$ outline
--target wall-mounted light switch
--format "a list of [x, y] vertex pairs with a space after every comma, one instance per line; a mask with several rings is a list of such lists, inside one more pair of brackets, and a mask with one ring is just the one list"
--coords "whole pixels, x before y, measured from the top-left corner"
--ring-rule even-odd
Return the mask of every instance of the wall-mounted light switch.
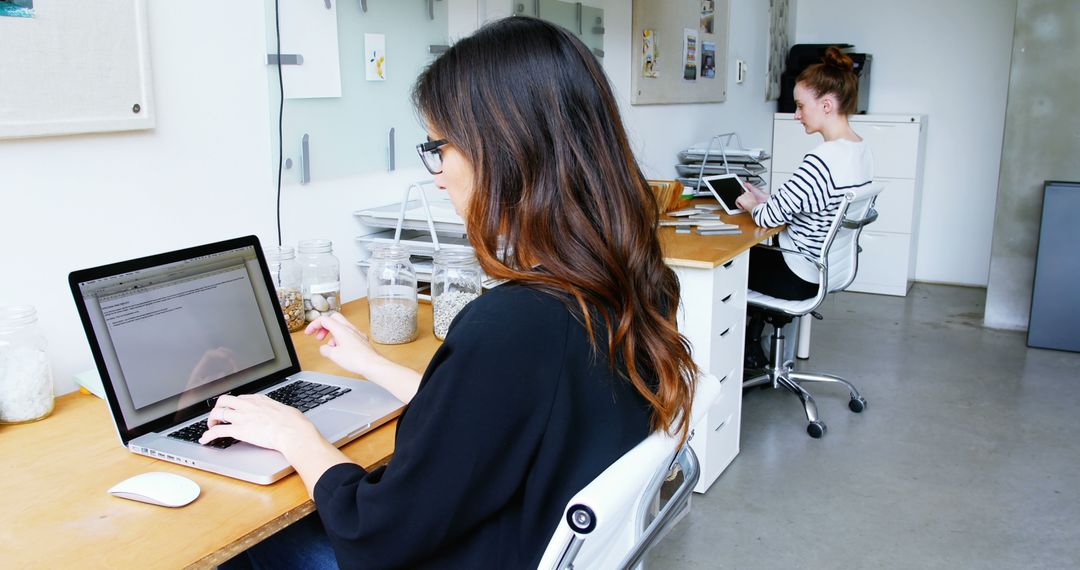
[[739, 84], [743, 83], [746, 77], [747, 71], [747, 66], [746, 62], [740, 59], [736, 61], [736, 83]]

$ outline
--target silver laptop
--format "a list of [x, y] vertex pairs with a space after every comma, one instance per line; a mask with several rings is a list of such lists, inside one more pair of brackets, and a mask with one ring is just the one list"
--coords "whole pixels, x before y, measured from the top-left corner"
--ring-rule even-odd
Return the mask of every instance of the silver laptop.
[[249, 236], [74, 272], [68, 278], [122, 444], [132, 452], [260, 484], [271, 483], [294, 471], [280, 453], [230, 439], [220, 439], [204, 446], [196, 442], [205, 429], [205, 420], [219, 395], [259, 393], [295, 406], [306, 414], [328, 441], [340, 446], [400, 415], [404, 404], [373, 382], [301, 371], [257, 237]]

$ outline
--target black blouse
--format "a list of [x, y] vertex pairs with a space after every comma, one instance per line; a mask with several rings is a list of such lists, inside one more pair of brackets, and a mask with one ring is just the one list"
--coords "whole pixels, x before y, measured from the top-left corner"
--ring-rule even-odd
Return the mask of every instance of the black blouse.
[[[458, 315], [423, 376], [419, 390], [398, 423], [394, 456], [387, 466], [368, 472], [353, 463], [333, 466], [316, 482], [314, 500], [342, 568], [536, 568], [569, 499], [615, 460], [649, 435], [650, 408], [645, 400], [610, 368], [605, 353], [594, 353], [583, 325], [560, 298], [513, 282], [499, 287], [474, 300]], [[607, 344], [604, 333], [599, 334], [599, 346]]]

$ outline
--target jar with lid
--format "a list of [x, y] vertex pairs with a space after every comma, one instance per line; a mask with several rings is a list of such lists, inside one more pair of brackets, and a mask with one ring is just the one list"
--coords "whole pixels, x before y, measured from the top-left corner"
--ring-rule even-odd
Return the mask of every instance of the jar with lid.
[[305, 324], [305, 315], [304, 300], [302, 290], [302, 271], [294, 252], [294, 248], [288, 246], [264, 247], [265, 253], [271, 278], [275, 286], [278, 300], [288, 331], [293, 332], [303, 329]]
[[433, 326], [435, 336], [441, 340], [445, 339], [451, 323], [461, 309], [481, 294], [482, 272], [473, 251], [466, 249], [444, 249], [437, 252], [434, 257], [432, 280], [431, 286], [433, 311]]
[[54, 402], [52, 374], [47, 356], [47, 342], [37, 329], [37, 311], [32, 305], [0, 307], [0, 423], [19, 423], [35, 421], [44, 418], [53, 411]]
[[408, 249], [398, 244], [377, 245], [373, 250], [368, 275], [368, 299], [370, 315], [370, 328], [372, 341], [382, 344], [400, 344], [414, 341], [418, 335], [417, 312], [417, 280]]
[[306, 322], [311, 322], [320, 316], [338, 312], [340, 305], [340, 283], [339, 262], [332, 252], [332, 241], [323, 239], [311, 239], [298, 242], [299, 263], [302, 269], [302, 290]]

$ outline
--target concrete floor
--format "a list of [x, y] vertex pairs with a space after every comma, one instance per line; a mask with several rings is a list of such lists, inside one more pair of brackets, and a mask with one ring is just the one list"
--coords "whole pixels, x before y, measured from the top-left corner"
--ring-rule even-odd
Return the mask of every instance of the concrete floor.
[[1026, 348], [1026, 334], [981, 328], [985, 290], [917, 284], [906, 298], [850, 293], [832, 295], [819, 311], [826, 319], [814, 322], [810, 357], [800, 368], [837, 374], [855, 383], [869, 403], [862, 415], [849, 412], [847, 392], [836, 386], [809, 385], [828, 430], [821, 440], [810, 439], [798, 397], [784, 391], [749, 389], [743, 396], [741, 452], [705, 495], [694, 495], [691, 511], [649, 555], [649, 568], [904, 568], [1079, 568], [1080, 560], [1080, 354]]

